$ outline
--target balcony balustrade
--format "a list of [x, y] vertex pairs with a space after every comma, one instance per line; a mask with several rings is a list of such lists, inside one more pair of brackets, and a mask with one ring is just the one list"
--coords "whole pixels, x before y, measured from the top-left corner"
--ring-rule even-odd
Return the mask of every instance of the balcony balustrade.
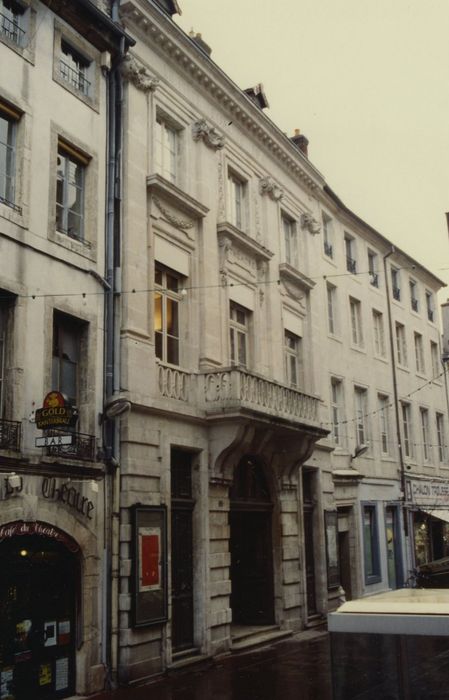
[[[95, 436], [81, 433], [71, 433], [72, 437], [72, 443], [68, 445], [57, 445], [45, 447], [47, 456], [56, 456], [68, 459], [75, 459], [87, 461], [96, 461], [96, 440]], [[65, 431], [54, 430], [46, 430], [44, 436], [51, 437], [58, 437]]]
[[0, 419], [0, 449], [16, 451], [20, 451], [21, 435], [21, 423], [16, 421], [12, 421]]

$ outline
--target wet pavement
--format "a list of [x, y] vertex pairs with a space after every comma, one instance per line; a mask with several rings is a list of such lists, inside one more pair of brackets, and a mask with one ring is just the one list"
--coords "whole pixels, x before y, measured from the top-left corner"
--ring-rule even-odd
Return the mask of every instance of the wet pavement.
[[330, 664], [329, 639], [327, 633], [322, 632], [312, 635], [308, 634], [296, 636], [272, 646], [250, 652], [225, 656], [213, 662], [211, 666], [204, 670], [189, 671], [183, 670], [146, 685], [130, 689], [121, 689], [94, 696], [94, 700], [332, 700]]

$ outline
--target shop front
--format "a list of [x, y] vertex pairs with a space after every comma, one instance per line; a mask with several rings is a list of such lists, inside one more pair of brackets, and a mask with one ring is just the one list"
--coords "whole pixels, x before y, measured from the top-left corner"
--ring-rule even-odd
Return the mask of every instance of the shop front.
[[441, 479], [409, 478], [406, 482], [406, 494], [409, 507], [409, 516], [411, 525], [412, 543], [412, 560], [415, 566], [420, 566], [429, 562], [449, 556], [449, 482]]

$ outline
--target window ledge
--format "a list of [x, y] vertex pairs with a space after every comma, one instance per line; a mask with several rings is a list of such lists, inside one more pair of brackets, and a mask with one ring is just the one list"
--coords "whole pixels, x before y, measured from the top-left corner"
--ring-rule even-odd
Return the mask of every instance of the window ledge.
[[367, 354], [367, 351], [365, 347], [361, 346], [355, 345], [351, 343], [350, 346], [351, 349], [362, 354]]
[[339, 343], [343, 343], [343, 340], [341, 336], [333, 333], [328, 332], [327, 334], [329, 339], [330, 339]]
[[147, 187], [153, 194], [163, 196], [167, 201], [186, 213], [196, 219], [204, 218], [210, 209], [200, 202], [186, 193], [177, 186], [158, 174], [152, 174], [146, 178]]
[[238, 229], [232, 224], [228, 222], [222, 222], [217, 225], [217, 231], [219, 239], [228, 237], [233, 243], [237, 243], [240, 248], [244, 249], [246, 253], [257, 260], [262, 260], [267, 262], [272, 258], [273, 254], [272, 252], [242, 231]]
[[293, 283], [305, 291], [309, 291], [313, 289], [316, 283], [312, 279], [305, 275], [288, 263], [281, 263], [279, 266], [279, 272], [280, 278]]
[[69, 237], [68, 235], [56, 230], [55, 229], [49, 237], [53, 242], [65, 248], [94, 262], [96, 261], [96, 252], [92, 244], [87, 241], [81, 241], [77, 239]]

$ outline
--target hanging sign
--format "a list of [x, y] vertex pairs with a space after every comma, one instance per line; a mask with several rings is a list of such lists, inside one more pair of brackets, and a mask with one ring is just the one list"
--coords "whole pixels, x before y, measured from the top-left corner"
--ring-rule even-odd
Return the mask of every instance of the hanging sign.
[[35, 419], [36, 427], [41, 430], [68, 427], [75, 425], [78, 419], [78, 410], [72, 406], [67, 404], [63, 395], [57, 391], [51, 391], [45, 396], [42, 408], [36, 410], [35, 415]]

